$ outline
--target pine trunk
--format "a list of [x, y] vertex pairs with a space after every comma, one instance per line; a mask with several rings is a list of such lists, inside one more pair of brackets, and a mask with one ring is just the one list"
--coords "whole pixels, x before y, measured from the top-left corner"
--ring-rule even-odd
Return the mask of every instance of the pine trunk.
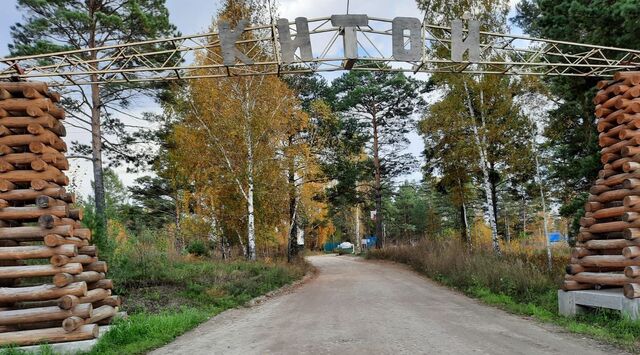
[[[90, 85], [91, 97], [91, 133], [92, 139], [91, 143], [92, 149], [92, 160], [94, 179], [94, 187], [95, 209], [97, 219], [99, 224], [99, 228], [106, 228], [105, 201], [104, 180], [103, 176], [102, 157], [101, 122], [101, 100], [97, 74], [91, 74], [91, 81], [94, 83]], [[96, 48], [96, 21], [95, 15], [97, 4], [94, 2], [90, 2], [89, 7], [90, 15], [93, 21], [89, 36], [89, 48]], [[98, 55], [97, 51], [92, 51], [90, 55], [90, 60], [96, 60]], [[97, 64], [92, 64], [93, 69], [97, 70]]]
[[375, 220], [376, 224], [376, 248], [379, 249], [383, 247], [383, 222], [384, 224], [382, 209], [381, 165], [380, 161], [379, 152], [378, 121], [374, 113], [372, 120], [373, 132], [373, 155], [375, 175], [374, 188], [375, 198], [376, 216]]

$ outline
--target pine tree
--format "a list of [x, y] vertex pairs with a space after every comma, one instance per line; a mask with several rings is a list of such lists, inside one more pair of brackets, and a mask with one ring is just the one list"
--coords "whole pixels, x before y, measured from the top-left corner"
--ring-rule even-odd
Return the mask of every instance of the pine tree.
[[364, 128], [369, 140], [366, 145], [367, 152], [373, 163], [373, 187], [376, 215], [376, 225], [377, 247], [381, 247], [383, 231], [384, 218], [382, 206], [383, 192], [389, 187], [390, 179], [413, 170], [417, 167], [416, 159], [409, 153], [399, 153], [407, 147], [409, 142], [406, 136], [414, 127], [413, 114], [419, 112], [425, 106], [422, 96], [427, 90], [427, 86], [421, 81], [407, 77], [401, 73], [378, 71], [374, 72], [364, 71], [351, 71], [336, 79], [332, 83], [333, 92], [335, 96], [334, 107], [341, 115], [353, 119]]

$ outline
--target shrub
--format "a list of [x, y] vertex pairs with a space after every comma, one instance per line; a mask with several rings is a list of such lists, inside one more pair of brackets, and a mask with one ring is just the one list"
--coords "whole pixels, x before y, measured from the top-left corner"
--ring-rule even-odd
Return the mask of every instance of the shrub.
[[186, 249], [189, 254], [192, 254], [198, 256], [204, 256], [208, 255], [208, 252], [207, 247], [205, 244], [202, 240], [195, 240], [190, 242]]

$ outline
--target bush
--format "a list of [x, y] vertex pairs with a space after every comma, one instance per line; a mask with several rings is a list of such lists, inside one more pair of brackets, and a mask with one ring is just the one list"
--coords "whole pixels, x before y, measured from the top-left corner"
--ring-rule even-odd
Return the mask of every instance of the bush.
[[208, 255], [208, 252], [207, 247], [203, 241], [199, 240], [195, 240], [191, 242], [190, 243], [186, 249], [189, 254], [192, 254], [198, 256], [204, 256]]

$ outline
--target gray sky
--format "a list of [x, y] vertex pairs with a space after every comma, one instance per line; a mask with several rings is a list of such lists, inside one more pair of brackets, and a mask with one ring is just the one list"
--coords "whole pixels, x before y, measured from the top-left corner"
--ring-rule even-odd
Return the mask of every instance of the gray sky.
[[[190, 34], [206, 31], [211, 23], [220, 1], [214, 0], [167, 0], [171, 20], [183, 34]], [[306, 17], [310, 18], [345, 13], [347, 0], [279, 0], [279, 17], [285, 17], [291, 19], [298, 17]], [[350, 0], [350, 13], [361, 13], [376, 17], [392, 18], [398, 16], [422, 18], [422, 12], [418, 10], [414, 0]], [[0, 57], [8, 54], [7, 46], [10, 41], [10, 26], [20, 21], [21, 16], [15, 8], [16, 0], [2, 0], [3, 10], [0, 14]], [[72, 161], [72, 166], [69, 175], [76, 185], [79, 193], [85, 195], [91, 192], [90, 183], [92, 177], [90, 164], [85, 161]], [[420, 158], [421, 151], [423, 147], [421, 138], [414, 132], [409, 136], [411, 143], [408, 151]], [[87, 142], [90, 138], [87, 132], [69, 127], [67, 141], [76, 140]], [[147, 102], [131, 109], [135, 115], [145, 111], [159, 111], [158, 107]], [[126, 185], [133, 183], [136, 175], [124, 173], [124, 169], [117, 169]], [[417, 172], [405, 177], [411, 180], [419, 180], [421, 175]], [[334, 73], [326, 78], [330, 79], [340, 74]], [[520, 33], [519, 29], [513, 29], [514, 33]], [[513, 5], [520, 0], [511, 0]]]

